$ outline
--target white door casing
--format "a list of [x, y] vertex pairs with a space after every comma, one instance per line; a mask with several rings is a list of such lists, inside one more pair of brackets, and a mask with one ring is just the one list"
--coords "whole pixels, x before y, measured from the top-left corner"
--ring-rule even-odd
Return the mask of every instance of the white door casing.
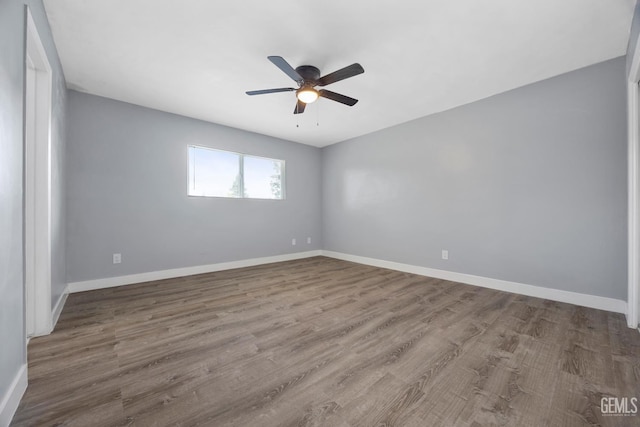
[[25, 270], [25, 305], [27, 337], [49, 334], [52, 328], [51, 291], [51, 119], [52, 97], [52, 71], [32, 16], [29, 10], [27, 14], [26, 49], [25, 101], [24, 196], [25, 219], [24, 232]]

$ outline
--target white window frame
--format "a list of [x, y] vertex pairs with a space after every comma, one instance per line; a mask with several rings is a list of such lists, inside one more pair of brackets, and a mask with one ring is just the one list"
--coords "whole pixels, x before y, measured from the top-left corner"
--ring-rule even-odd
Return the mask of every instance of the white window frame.
[[[210, 198], [226, 199], [249, 200], [266, 200], [281, 201], [286, 200], [286, 162], [284, 159], [280, 159], [250, 154], [228, 150], [226, 150], [193, 144], [187, 144], [187, 193], [188, 197]], [[202, 195], [190, 194], [191, 184], [189, 181], [189, 170], [191, 166], [188, 153], [190, 148], [202, 149], [224, 153], [237, 155], [239, 158], [239, 173], [240, 197], [218, 196]], [[269, 160], [276, 162], [280, 162], [281, 166], [280, 176], [281, 194], [281, 198], [244, 197], [244, 158], [246, 157]]]

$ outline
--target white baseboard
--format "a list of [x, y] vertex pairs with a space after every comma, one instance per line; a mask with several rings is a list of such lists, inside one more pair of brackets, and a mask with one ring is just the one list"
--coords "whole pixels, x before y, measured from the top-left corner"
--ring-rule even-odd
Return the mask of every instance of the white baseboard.
[[19, 405], [20, 401], [26, 390], [28, 381], [27, 370], [27, 365], [23, 364], [15, 376], [8, 390], [0, 402], [0, 427], [5, 427], [9, 426], [14, 415]]
[[323, 250], [321, 255], [333, 258], [383, 268], [446, 280], [468, 284], [503, 291], [583, 306], [613, 312], [626, 314], [627, 308], [627, 301], [605, 297], [585, 294], [507, 281], [479, 276], [400, 263], [365, 257], [330, 251]]
[[27, 345], [31, 338], [35, 337], [46, 336], [52, 333], [57, 323], [65, 304], [69, 293], [67, 285], [54, 306], [50, 313], [51, 318], [46, 320], [46, 325], [42, 325], [42, 329], [34, 331], [32, 336], [27, 338]]
[[72, 293], [126, 285], [145, 282], [180, 277], [213, 272], [259, 265], [293, 260], [307, 258], [321, 255], [322, 251], [317, 250], [302, 252], [273, 256], [257, 258], [213, 264], [180, 268], [157, 271], [115, 277], [68, 283], [68, 292]]
[[54, 330], [68, 296], [69, 292], [69, 286], [67, 285], [62, 293], [53, 309], [52, 314], [52, 321], [51, 326], [52, 324], [51, 330]]
[[514, 293], [614, 312], [626, 314], [627, 310], [627, 301], [616, 299], [561, 290], [478, 276], [394, 262], [325, 250], [315, 250], [303, 252], [205, 265], [172, 269], [70, 283], [64, 295], [56, 306], [55, 322], [58, 317], [68, 293], [73, 293], [132, 284], [232, 269], [293, 260], [317, 256], [325, 256], [342, 260], [436, 278]]

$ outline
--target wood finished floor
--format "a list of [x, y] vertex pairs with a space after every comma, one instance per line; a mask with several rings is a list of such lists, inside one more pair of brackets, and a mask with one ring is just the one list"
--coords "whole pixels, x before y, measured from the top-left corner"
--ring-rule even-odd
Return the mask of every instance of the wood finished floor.
[[16, 426], [338, 426], [595, 426], [640, 426], [640, 417], [605, 417], [600, 412], [600, 397], [640, 397], [640, 333], [627, 328], [622, 315], [325, 258], [315, 258], [146, 283], [70, 295], [56, 328], [50, 336], [33, 339], [29, 345], [29, 386], [12, 424]]

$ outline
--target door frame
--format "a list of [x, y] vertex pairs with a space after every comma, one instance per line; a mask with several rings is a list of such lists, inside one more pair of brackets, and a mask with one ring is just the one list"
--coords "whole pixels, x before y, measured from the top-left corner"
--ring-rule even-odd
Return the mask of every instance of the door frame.
[[628, 72], [627, 81], [628, 121], [628, 283], [627, 322], [629, 327], [637, 328], [640, 321], [640, 199], [639, 195], [640, 187], [640, 97], [639, 89], [640, 75], [640, 44], [636, 39], [634, 48], [629, 50], [627, 58], [631, 57], [631, 62]]
[[52, 97], [52, 70], [29, 8], [26, 6], [26, 34], [24, 104], [24, 173], [23, 181], [24, 189], [24, 228], [23, 233], [24, 249], [25, 305], [25, 327], [30, 327], [25, 332], [26, 338], [49, 334], [52, 329], [51, 276], [51, 123]]

